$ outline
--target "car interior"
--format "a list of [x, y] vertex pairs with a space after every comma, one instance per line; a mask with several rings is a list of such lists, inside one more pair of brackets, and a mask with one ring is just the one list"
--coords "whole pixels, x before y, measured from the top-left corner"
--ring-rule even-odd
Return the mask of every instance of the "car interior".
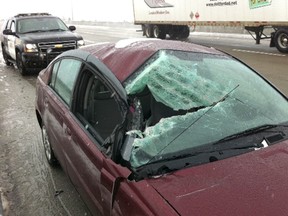
[[119, 111], [117, 102], [114, 97], [113, 93], [104, 85], [104, 83], [95, 76], [90, 76], [84, 98], [84, 116], [97, 132], [104, 141], [113, 131], [116, 126], [122, 122], [121, 112]]

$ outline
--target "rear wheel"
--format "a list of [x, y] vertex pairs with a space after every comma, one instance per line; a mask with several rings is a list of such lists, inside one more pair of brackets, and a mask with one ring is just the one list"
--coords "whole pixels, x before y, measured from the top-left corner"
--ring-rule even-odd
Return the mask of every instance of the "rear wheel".
[[187, 39], [189, 37], [190, 33], [190, 28], [187, 26], [181, 26], [179, 33], [179, 36], [177, 36], [181, 39]]
[[153, 33], [153, 29], [151, 28], [154, 26], [149, 25], [145, 25], [144, 28], [146, 37], [149, 38], [153, 38], [154, 37]]
[[49, 140], [49, 139], [45, 125], [42, 125], [41, 131], [42, 133], [42, 140], [44, 147], [45, 155], [48, 162], [51, 166], [55, 166], [59, 163], [58, 162], [55, 156]]
[[26, 75], [27, 73], [27, 71], [23, 63], [20, 51], [18, 51], [16, 55], [16, 62], [18, 70], [19, 70], [22, 75]]
[[176, 25], [174, 26], [172, 26], [169, 31], [169, 35], [171, 39], [187, 39], [189, 37], [190, 33], [190, 28], [188, 26], [184, 26]]
[[13, 65], [10, 61], [9, 63], [8, 56], [8, 55], [5, 50], [3, 46], [2, 47], [2, 54], [4, 61], [7, 66], [12, 66]]
[[160, 25], [154, 25], [153, 30], [153, 34], [155, 38], [164, 39], [166, 38], [166, 34], [165, 27]]
[[274, 42], [276, 47], [280, 52], [284, 53], [288, 53], [288, 30], [286, 29], [279, 29], [275, 34], [274, 38]]

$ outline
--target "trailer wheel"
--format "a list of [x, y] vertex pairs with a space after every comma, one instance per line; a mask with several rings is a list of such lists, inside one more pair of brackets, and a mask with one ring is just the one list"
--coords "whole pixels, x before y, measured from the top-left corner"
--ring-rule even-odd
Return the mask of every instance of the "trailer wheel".
[[283, 53], [288, 53], [288, 29], [279, 29], [275, 34], [274, 39], [275, 45], [278, 50]]
[[181, 39], [187, 39], [189, 37], [190, 33], [190, 28], [187, 26], [181, 26], [179, 33], [179, 36], [177, 36]]
[[153, 26], [151, 25], [145, 25], [144, 28], [146, 37], [149, 38], [153, 38], [154, 37], [153, 32]]
[[169, 33], [170, 39], [186, 39], [188, 38], [190, 34], [190, 30], [189, 26], [187, 26], [175, 25], [170, 28]]
[[174, 29], [173, 29], [169, 31], [169, 36], [171, 40], [175, 40], [176, 39], [178, 34], [177, 33]]
[[175, 25], [173, 25], [169, 28], [169, 32], [168, 32], [170, 39], [174, 40], [178, 38], [179, 36], [179, 26]]
[[166, 34], [165, 27], [158, 25], [154, 25], [153, 30], [153, 35], [155, 38], [164, 39], [166, 38]]

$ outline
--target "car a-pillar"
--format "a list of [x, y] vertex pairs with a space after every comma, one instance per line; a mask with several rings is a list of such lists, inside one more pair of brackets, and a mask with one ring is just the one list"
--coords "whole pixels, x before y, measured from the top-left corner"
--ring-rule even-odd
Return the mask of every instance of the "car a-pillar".
[[274, 34], [273, 39], [275, 46], [280, 52], [284, 53], [288, 53], [288, 27], [284, 28], [285, 27], [280, 27], [279, 29], [278, 27]]

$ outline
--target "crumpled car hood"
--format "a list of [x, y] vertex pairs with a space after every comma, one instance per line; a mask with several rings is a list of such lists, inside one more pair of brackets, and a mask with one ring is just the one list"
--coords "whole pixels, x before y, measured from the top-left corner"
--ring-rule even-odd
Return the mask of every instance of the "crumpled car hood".
[[161, 196], [181, 215], [252, 215], [288, 215], [288, 207], [287, 203], [288, 197], [288, 140], [273, 146], [231, 158], [215, 162], [181, 170], [159, 178], [147, 180]]

